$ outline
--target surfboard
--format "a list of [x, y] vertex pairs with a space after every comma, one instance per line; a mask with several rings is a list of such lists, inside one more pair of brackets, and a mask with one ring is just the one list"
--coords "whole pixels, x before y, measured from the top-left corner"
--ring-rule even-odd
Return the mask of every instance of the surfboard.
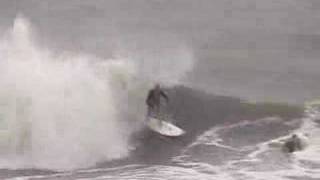
[[186, 133], [185, 132], [185, 131], [178, 127], [168, 122], [160, 120], [156, 118], [152, 117], [148, 117], [147, 124], [147, 125], [151, 130], [156, 132], [162, 135], [167, 136], [172, 136], [172, 137], [176, 136], [180, 136]]

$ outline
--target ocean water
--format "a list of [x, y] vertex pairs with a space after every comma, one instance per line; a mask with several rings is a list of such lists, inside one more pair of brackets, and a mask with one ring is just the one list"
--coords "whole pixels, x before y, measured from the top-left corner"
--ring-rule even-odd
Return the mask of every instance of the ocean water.
[[[248, 0], [240, 1], [181, 1], [177, 0], [91, 1], [78, 0], [72, 1], [4, 1], [0, 3], [0, 179], [173, 179], [193, 179], [260, 180], [265, 179], [312, 180], [320, 178], [320, 125], [320, 106], [318, 100], [320, 86], [318, 85], [320, 60], [318, 34], [320, 27], [317, 23], [318, 3], [303, 1], [260, 2]], [[175, 138], [165, 137], [151, 131], [144, 125], [146, 110], [144, 101], [148, 91], [156, 83], [160, 83], [171, 98], [169, 103], [162, 107], [162, 113], [168, 120], [182, 128], [187, 132], [184, 136]], [[298, 134], [303, 143], [304, 150], [286, 154], [282, 144], [293, 134]]]

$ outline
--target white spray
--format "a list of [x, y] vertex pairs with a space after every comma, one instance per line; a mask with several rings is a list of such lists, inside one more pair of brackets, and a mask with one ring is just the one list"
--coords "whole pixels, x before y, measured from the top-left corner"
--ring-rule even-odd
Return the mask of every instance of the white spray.
[[[16, 19], [13, 28], [0, 39], [0, 142], [1, 149], [0, 153], [0, 167], [21, 168], [30, 167], [54, 169], [71, 169], [92, 166], [99, 162], [127, 156], [130, 150], [130, 135], [135, 130], [129, 122], [143, 119], [145, 111], [143, 99], [149, 86], [155, 81], [162, 81], [166, 79], [171, 79], [171, 85], [176, 84], [185, 72], [192, 68], [192, 56], [187, 53], [178, 51], [175, 56], [183, 58], [180, 64], [189, 64], [186, 68], [176, 71], [170, 69], [176, 73], [166, 73], [167, 69], [158, 72], [156, 77], [152, 72], [144, 71], [151, 68], [149, 64], [142, 68], [140, 60], [134, 61], [128, 57], [110, 60], [103, 60], [86, 54], [74, 55], [66, 53], [52, 54], [49, 50], [45, 50], [36, 46], [33, 40], [30, 25], [25, 19], [20, 17]], [[166, 65], [176, 61], [169, 60], [163, 61]]]

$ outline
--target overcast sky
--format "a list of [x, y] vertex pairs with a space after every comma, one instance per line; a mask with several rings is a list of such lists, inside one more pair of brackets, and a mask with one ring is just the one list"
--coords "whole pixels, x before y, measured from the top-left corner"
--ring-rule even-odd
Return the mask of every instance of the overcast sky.
[[129, 47], [134, 45], [142, 49], [148, 49], [174, 48], [179, 44], [183, 44], [191, 48], [197, 61], [195, 69], [188, 78], [191, 85], [216, 94], [225, 94], [260, 100], [277, 100], [291, 102], [300, 102], [317, 98], [320, 94], [320, 62], [319, 58], [320, 38], [320, 1], [315, 0], [192, 0], [69, 0], [0, 0], [0, 31], [4, 30], [11, 26], [15, 17], [19, 14], [30, 20], [37, 34], [37, 39], [40, 44], [59, 50], [82, 51], [105, 57], [111, 56], [120, 43]]

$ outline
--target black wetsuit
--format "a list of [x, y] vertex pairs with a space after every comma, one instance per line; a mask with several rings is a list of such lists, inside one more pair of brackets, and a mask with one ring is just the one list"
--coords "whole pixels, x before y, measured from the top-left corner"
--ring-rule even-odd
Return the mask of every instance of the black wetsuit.
[[148, 106], [148, 115], [151, 115], [151, 113], [159, 113], [159, 109], [161, 100], [161, 96], [167, 100], [168, 102], [168, 96], [160, 89], [153, 89], [149, 91], [146, 101], [146, 103]]
[[295, 136], [291, 137], [285, 144], [286, 149], [287, 147], [288, 152], [290, 152], [291, 153], [302, 149], [301, 141], [298, 137]]

